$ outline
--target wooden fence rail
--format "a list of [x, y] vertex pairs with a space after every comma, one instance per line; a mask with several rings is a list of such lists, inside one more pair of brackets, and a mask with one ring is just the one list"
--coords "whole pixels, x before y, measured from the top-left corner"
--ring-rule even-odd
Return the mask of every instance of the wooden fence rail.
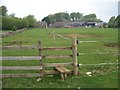
[[0, 66], [0, 70], [41, 70], [43, 68], [40, 66], [2, 66], [1, 68]]
[[15, 46], [2, 46], [2, 49], [37, 49], [38, 48], [37, 45], [27, 45], [17, 46], [13, 45]]
[[0, 57], [0, 60], [40, 60], [41, 58], [41, 56], [2, 56], [4, 57]]
[[45, 67], [50, 67], [63, 66], [69, 66], [74, 64], [71, 62], [67, 62], [69, 63], [46, 63], [42, 65]]
[[28, 74], [0, 74], [0, 78], [5, 78], [18, 77], [41, 77], [42, 75], [43, 74], [35, 73], [30, 73]]
[[52, 59], [57, 58], [70, 58], [74, 55], [42, 55], [42, 58], [54, 58]]
[[2, 49], [38, 49], [39, 48], [41, 50], [72, 50], [72, 47], [71, 46], [63, 47], [44, 47], [40, 48], [36, 45], [24, 45], [20, 46], [2, 46], [1, 50]]

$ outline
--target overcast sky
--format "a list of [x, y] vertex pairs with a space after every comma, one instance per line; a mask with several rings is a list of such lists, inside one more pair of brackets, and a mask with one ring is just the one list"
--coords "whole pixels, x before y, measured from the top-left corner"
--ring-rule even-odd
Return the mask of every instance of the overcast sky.
[[118, 14], [118, 3], [120, 0], [0, 0], [0, 5], [5, 5], [7, 8], [8, 12], [7, 12], [8, 14], [15, 13], [15, 16], [18, 17], [24, 17], [31, 14], [32, 15], [34, 15], [37, 20], [40, 20], [46, 16], [50, 14], [52, 14], [60, 12], [69, 12], [67, 13], [75, 12], [79, 12], [84, 14], [85, 15], [89, 14], [94, 13], [97, 15], [97, 18], [102, 20], [106, 22], [108, 22], [109, 18], [112, 16], [117, 16]]

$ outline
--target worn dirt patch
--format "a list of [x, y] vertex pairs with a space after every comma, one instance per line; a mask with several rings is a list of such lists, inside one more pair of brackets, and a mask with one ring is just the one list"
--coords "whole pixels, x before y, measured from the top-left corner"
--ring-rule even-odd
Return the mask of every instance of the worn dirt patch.
[[104, 46], [109, 47], [120, 47], [120, 45], [114, 44], [104, 44]]
[[8, 43], [4, 46], [15, 45], [22, 45], [24, 43], [28, 43], [28, 42], [16, 41], [12, 41], [14, 42], [8, 42], [10, 43], [6, 42]]
[[63, 36], [68, 37], [70, 38], [75, 36], [78, 37], [91, 37], [102, 38], [106, 37], [108, 36], [98, 35], [93, 34], [95, 35], [91, 34], [67, 34]]

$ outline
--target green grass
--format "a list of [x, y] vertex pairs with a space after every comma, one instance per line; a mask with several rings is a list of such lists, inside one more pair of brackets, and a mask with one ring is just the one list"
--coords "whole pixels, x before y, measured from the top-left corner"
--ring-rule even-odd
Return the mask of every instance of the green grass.
[[[98, 41], [100, 42], [94, 43], [82, 43], [78, 44], [78, 52], [81, 53], [91, 53], [90, 55], [82, 55], [78, 56], [78, 62], [84, 64], [90, 64], [109, 63], [116, 63], [118, 59], [117, 55], [113, 54], [106, 55], [102, 55], [92, 54], [92, 53], [107, 52], [111, 52], [117, 53], [118, 49], [118, 30], [116, 29], [112, 29], [104, 28], [106, 29], [94, 28], [50, 28], [46, 29], [42, 28], [44, 29], [30, 29], [21, 33], [17, 34], [13, 36], [3, 38], [2, 43], [4, 45], [37, 45], [39, 40], [43, 41], [42, 42], [42, 46], [46, 47], [55, 46], [71, 46], [71, 40], [64, 39], [60, 37], [56, 36], [55, 43], [53, 40], [52, 35], [48, 33], [50, 32], [54, 32], [65, 36], [70, 36], [74, 34], [78, 35], [77, 39], [82, 41], [86, 40], [87, 41]], [[52, 75], [54, 76], [46, 75], [43, 80], [44, 81], [37, 82], [37, 78], [4, 78], [3, 81], [3, 87], [6, 88], [75, 88], [79, 86], [82, 88], [99, 88], [97, 87], [104, 88], [117, 88], [118, 86], [118, 74], [117, 65], [107, 65], [103, 66], [83, 66], [79, 67], [80, 74], [79, 76], [69, 75], [67, 79], [65, 81], [61, 81], [60, 76], [61, 75]], [[2, 53], [4, 57], [5, 56], [27, 56], [38, 55], [38, 50], [32, 49], [29, 50], [25, 49], [3, 49]], [[27, 65], [39, 65], [38, 61], [27, 61], [6, 61], [2, 62], [3, 66], [11, 66], [20, 65], [18, 66]], [[72, 52], [68, 50], [66, 51], [45, 51], [42, 53], [47, 54], [58, 54], [56, 55], [63, 54], [71, 54]], [[58, 62], [65, 62], [72, 61], [72, 59], [45, 59], [45, 62], [49, 63]], [[3, 73], [21, 73], [36, 72], [40, 72], [38, 71], [3, 71]], [[90, 71], [92, 72], [92, 76], [90, 77], [85, 74], [85, 73]], [[45, 68], [48, 69], [54, 69], [52, 68]], [[71, 69], [71, 66], [67, 68]], [[22, 42], [21, 44], [19, 43]]]
[[39, 82], [37, 82], [37, 78], [12, 78], [13, 81], [12, 82], [10, 78], [8, 78], [3, 80], [3, 86], [6, 87], [10, 87], [11, 85], [11, 88], [22, 88], [20, 87], [25, 88], [77, 88], [78, 86], [82, 88], [99, 88], [97, 87], [102, 88], [114, 88], [118, 87], [117, 81], [118, 79], [117, 75], [119, 74], [115, 71], [111, 72], [106, 74], [105, 73], [103, 74], [95, 75], [91, 77], [85, 75], [79, 76], [74, 76], [72, 75], [68, 76], [67, 80], [63, 81], [62, 82], [59, 75], [47, 76], [43, 77], [45, 78], [43, 81]]

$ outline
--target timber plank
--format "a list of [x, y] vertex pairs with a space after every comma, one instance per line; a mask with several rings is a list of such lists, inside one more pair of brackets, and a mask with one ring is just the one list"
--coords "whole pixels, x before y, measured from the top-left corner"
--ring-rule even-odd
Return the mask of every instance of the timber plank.
[[73, 56], [71, 55], [42, 55], [42, 58], [71, 58]]
[[43, 68], [40, 66], [2, 66], [1, 68], [0, 66], [0, 70], [41, 70]]
[[41, 56], [3, 56], [1, 57], [0, 55], [0, 60], [41, 60]]
[[58, 66], [54, 68], [59, 71], [61, 73], [66, 73], [71, 71], [67, 69], [66, 68], [61, 66]]
[[47, 63], [43, 64], [45, 68], [46, 67], [50, 67], [63, 66], [69, 66], [74, 64], [71, 62], [68, 63]]
[[72, 50], [72, 47], [68, 46], [69, 47], [44, 47], [39, 50]]
[[35, 73], [31, 73], [29, 74], [0, 74], [0, 78], [6, 78], [11, 77], [9, 78], [14, 77], [41, 77], [42, 75], [43, 74]]

